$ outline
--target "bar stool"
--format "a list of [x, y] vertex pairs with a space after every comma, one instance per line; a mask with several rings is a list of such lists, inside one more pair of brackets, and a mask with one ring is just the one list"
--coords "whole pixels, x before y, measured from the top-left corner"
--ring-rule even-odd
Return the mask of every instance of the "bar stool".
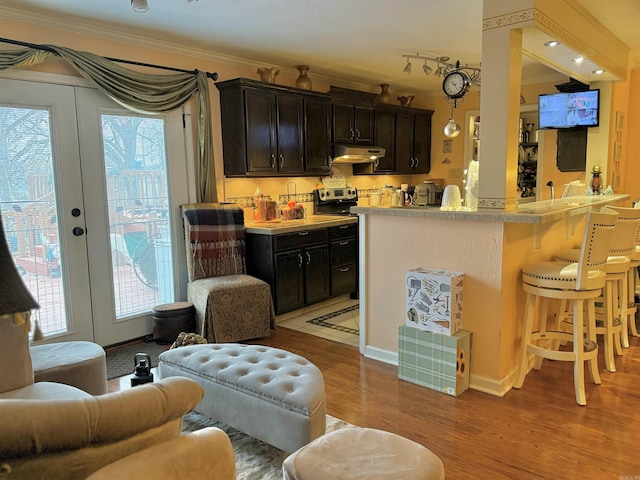
[[[574, 385], [576, 401], [581, 405], [586, 405], [586, 397], [584, 385], [584, 362], [588, 361], [590, 373], [593, 383], [601, 384], [597, 363], [598, 346], [596, 341], [595, 322], [595, 299], [601, 295], [602, 290], [606, 283], [606, 274], [601, 270], [606, 261], [618, 214], [614, 212], [589, 212], [577, 262], [569, 263], [555, 261], [543, 262], [527, 266], [522, 269], [523, 289], [527, 294], [525, 310], [525, 327], [523, 336], [522, 355], [518, 375], [514, 385], [517, 389], [521, 388], [530, 366], [529, 355], [534, 354], [534, 369], [539, 370], [544, 358], [556, 360], [574, 362]], [[547, 330], [548, 300], [563, 300], [572, 304], [573, 316], [572, 331], [554, 330]], [[572, 351], [560, 351], [559, 346], [560, 342], [569, 342], [573, 344]], [[538, 330], [534, 330], [536, 317], [537, 312]]]
[[[638, 268], [640, 267], [640, 229], [639, 227], [636, 239], [635, 248], [630, 257], [630, 268], [627, 275], [628, 283], [628, 295], [629, 295], [627, 307], [627, 321], [631, 335], [638, 337], [639, 336], [636, 323], [636, 318], [637, 306], [635, 302], [635, 295], [639, 293], [640, 284]], [[634, 208], [640, 208], [640, 202], [638, 202]]]
[[[638, 231], [640, 227], [640, 209], [617, 207], [603, 207], [619, 214], [609, 250], [609, 255], [603, 269], [606, 274], [606, 285], [602, 296], [599, 300], [603, 307], [596, 309], [597, 320], [596, 333], [604, 336], [604, 357], [607, 370], [611, 372], [616, 372], [614, 354], [622, 355], [622, 347], [629, 347], [628, 326], [628, 300], [629, 294], [628, 277], [631, 267], [630, 256], [634, 253]], [[579, 249], [568, 249], [557, 254], [556, 261], [575, 262], [579, 254]]]

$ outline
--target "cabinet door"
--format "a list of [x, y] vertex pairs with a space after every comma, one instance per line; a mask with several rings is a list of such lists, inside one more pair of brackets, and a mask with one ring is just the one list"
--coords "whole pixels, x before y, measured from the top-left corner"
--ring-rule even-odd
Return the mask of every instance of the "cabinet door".
[[413, 171], [415, 173], [429, 173], [431, 165], [431, 117], [424, 115], [416, 115], [414, 123], [414, 151], [413, 156], [414, 160]]
[[304, 101], [304, 108], [305, 116], [304, 120], [305, 142], [305, 172], [326, 173], [330, 172], [330, 117], [331, 105], [329, 99], [325, 100], [306, 98]]
[[414, 117], [412, 114], [400, 113], [396, 113], [396, 120], [395, 124], [396, 130], [396, 134], [395, 139], [396, 143], [395, 147], [396, 167], [396, 171], [400, 173], [411, 173], [413, 165], [415, 162], [413, 156], [414, 130]]
[[247, 138], [247, 155], [248, 171], [256, 173], [264, 172], [275, 173], [277, 169], [276, 158], [277, 151], [274, 125], [275, 111], [275, 99], [273, 93], [260, 90], [247, 89], [245, 93], [246, 122]]
[[386, 151], [384, 157], [380, 158], [376, 165], [374, 163], [374, 172], [392, 172], [395, 168], [395, 136], [394, 113], [386, 111], [377, 111], [375, 114], [375, 143], [377, 146], [384, 147]]
[[334, 104], [333, 108], [332, 123], [332, 134], [333, 142], [337, 144], [353, 144], [355, 134], [354, 129], [354, 110], [352, 106], [348, 105], [340, 105]]
[[303, 249], [289, 251], [275, 254], [275, 308], [278, 315], [304, 306], [304, 300]]
[[364, 145], [373, 145], [374, 122], [373, 121], [374, 117], [372, 109], [359, 107], [354, 107], [354, 143]]
[[309, 304], [318, 302], [329, 298], [330, 292], [330, 288], [329, 249], [327, 244], [306, 248], [304, 254], [305, 255], [304, 262], [304, 272], [306, 292], [306, 303]]
[[277, 170], [281, 173], [301, 173], [303, 170], [302, 125], [303, 127], [302, 114], [302, 97], [294, 94], [277, 94], [277, 103], [276, 118], [278, 147], [277, 150]]

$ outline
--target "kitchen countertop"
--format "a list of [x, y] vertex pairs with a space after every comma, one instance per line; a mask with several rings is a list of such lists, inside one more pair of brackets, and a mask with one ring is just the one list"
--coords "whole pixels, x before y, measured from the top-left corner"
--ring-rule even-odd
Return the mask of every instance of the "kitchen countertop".
[[265, 222], [245, 221], [245, 228], [247, 233], [267, 235], [273, 235], [296, 232], [306, 230], [310, 230], [355, 223], [358, 223], [358, 217], [354, 216], [324, 215], [310, 215], [303, 219], [293, 220], [285, 220]]
[[353, 213], [364, 214], [413, 217], [420, 218], [433, 218], [459, 220], [467, 220], [489, 222], [518, 223], [543, 224], [557, 221], [561, 219], [585, 213], [593, 207], [619, 203], [630, 198], [629, 194], [615, 194], [611, 195], [576, 196], [536, 202], [525, 203], [518, 206], [517, 210], [511, 211], [504, 211], [488, 209], [475, 211], [448, 211], [440, 210], [440, 207], [417, 207], [363, 206], [351, 207], [350, 211]]

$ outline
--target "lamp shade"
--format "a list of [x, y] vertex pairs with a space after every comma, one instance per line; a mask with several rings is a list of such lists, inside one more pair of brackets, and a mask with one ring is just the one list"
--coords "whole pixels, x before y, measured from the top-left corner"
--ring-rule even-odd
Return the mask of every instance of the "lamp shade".
[[26, 312], [40, 307], [34, 299], [24, 283], [14, 264], [5, 236], [2, 220], [0, 215], [0, 316], [3, 315]]

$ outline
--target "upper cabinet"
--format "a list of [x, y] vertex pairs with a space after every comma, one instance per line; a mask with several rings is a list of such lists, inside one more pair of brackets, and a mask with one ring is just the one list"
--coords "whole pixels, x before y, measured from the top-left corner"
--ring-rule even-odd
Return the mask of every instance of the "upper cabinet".
[[327, 95], [245, 79], [236, 79], [215, 83], [220, 92], [220, 100], [225, 176], [286, 176], [324, 173], [329, 171], [330, 135], [330, 100]]
[[394, 173], [403, 174], [422, 174], [429, 173], [431, 165], [431, 118], [434, 111], [386, 104], [381, 104], [375, 107], [375, 129], [374, 142], [377, 146], [384, 147], [386, 151], [385, 156], [375, 164], [354, 165], [354, 174], [390, 174]]
[[331, 97], [333, 105], [332, 124], [332, 140], [334, 144], [346, 144], [373, 145], [374, 121], [374, 113], [373, 109], [376, 96], [377, 95], [358, 91], [331, 86], [329, 93]]

